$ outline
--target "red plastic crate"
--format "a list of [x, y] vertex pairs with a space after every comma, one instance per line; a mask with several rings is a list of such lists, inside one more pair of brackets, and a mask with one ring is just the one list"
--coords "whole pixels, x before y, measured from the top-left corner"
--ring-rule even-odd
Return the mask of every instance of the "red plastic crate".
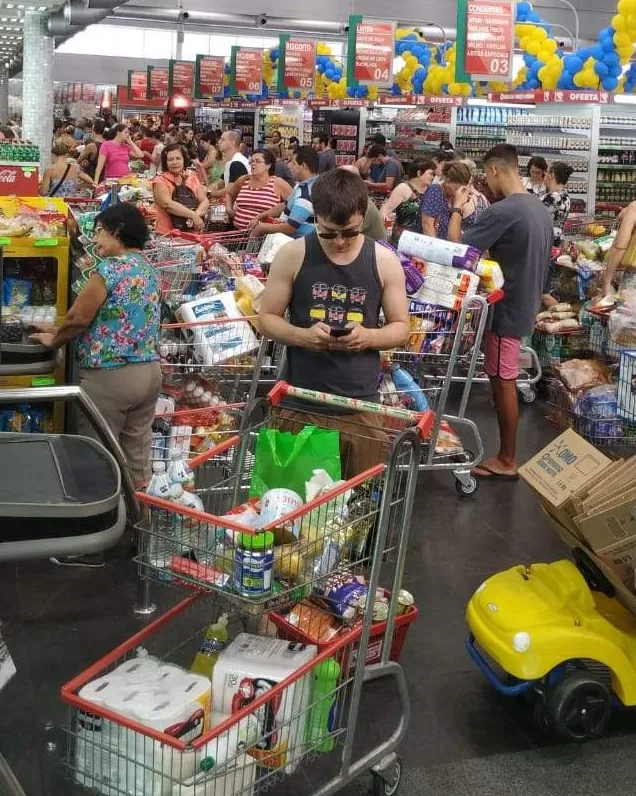
[[[349, 632], [355, 632], [356, 625], [352, 628], [346, 628], [329, 642], [320, 643], [306, 636], [295, 626], [288, 622], [285, 615], [273, 611], [268, 614], [270, 619], [276, 626], [280, 638], [305, 644], [317, 644], [319, 652], [325, 649], [337, 639], [341, 638]], [[410, 606], [405, 613], [396, 616], [394, 632], [391, 647], [390, 660], [397, 662], [400, 658], [410, 624], [418, 618], [419, 612], [416, 606]], [[365, 660], [366, 665], [378, 663], [381, 658], [387, 622], [377, 622], [372, 625], [370, 637]], [[357, 659], [356, 651], [359, 645], [355, 645], [351, 659], [350, 666], [354, 665]]]

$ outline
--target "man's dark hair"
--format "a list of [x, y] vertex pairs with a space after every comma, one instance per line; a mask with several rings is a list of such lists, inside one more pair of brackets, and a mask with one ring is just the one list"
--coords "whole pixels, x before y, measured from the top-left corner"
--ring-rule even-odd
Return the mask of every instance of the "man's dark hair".
[[337, 139], [332, 137], [332, 138], [329, 139], [329, 147], [335, 150], [337, 147]]
[[367, 156], [372, 159], [380, 157], [386, 157], [386, 150], [384, 146], [377, 144], [373, 144], [368, 151]]
[[317, 174], [319, 169], [319, 156], [315, 149], [309, 146], [301, 146], [296, 151], [293, 156], [299, 166], [305, 165], [312, 174]]
[[381, 133], [376, 133], [372, 138], [371, 140], [373, 144], [375, 144], [379, 145], [383, 147], [386, 147], [386, 137]]
[[359, 214], [364, 217], [368, 202], [368, 192], [365, 184], [359, 175], [343, 169], [333, 169], [321, 175], [313, 185], [311, 198], [315, 215], [341, 226], [347, 224], [352, 216]]
[[161, 153], [161, 161], [162, 169], [165, 173], [169, 171], [167, 162], [167, 158], [169, 153], [177, 150], [181, 152], [184, 162], [184, 168], [189, 168], [190, 164], [190, 158], [186, 148], [180, 143], [173, 143], [164, 148]]
[[454, 160], [458, 159], [454, 151], [449, 151], [441, 150], [443, 151], [436, 152], [431, 156], [433, 161], [435, 161], [437, 164]]
[[7, 126], [3, 126], [0, 130], [4, 136], [6, 140], [14, 140], [16, 137], [14, 132], [11, 128]]
[[322, 144], [328, 145], [329, 143], [329, 138], [326, 133], [319, 133], [318, 135], [314, 136], [314, 137], [318, 139], [319, 143]]
[[529, 159], [526, 170], [529, 177], [531, 168], [537, 168], [545, 173], [548, 169], [548, 165], [546, 159], [540, 156], [534, 156]]
[[106, 125], [104, 119], [95, 119], [93, 126], [93, 132], [100, 135], [103, 135]]
[[149, 233], [143, 214], [133, 205], [124, 201], [110, 207], [98, 215], [95, 220], [96, 225], [99, 225], [110, 234], [116, 237], [127, 248], [144, 249]]
[[429, 170], [435, 171], [436, 165], [432, 160], [422, 159], [416, 159], [408, 164], [407, 169], [407, 177], [411, 179], [415, 178], [419, 175]]
[[500, 144], [491, 148], [485, 155], [483, 161], [485, 165], [496, 162], [500, 165], [512, 170], [518, 170], [518, 156], [516, 147], [510, 144]]

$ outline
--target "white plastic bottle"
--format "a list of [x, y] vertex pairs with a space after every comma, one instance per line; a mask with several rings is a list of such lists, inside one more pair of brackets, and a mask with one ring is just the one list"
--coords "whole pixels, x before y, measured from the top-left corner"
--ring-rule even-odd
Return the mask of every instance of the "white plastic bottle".
[[153, 474], [147, 488], [147, 494], [159, 498], [166, 500], [170, 499], [170, 491], [172, 482], [166, 470], [165, 462], [160, 460], [155, 460], [152, 464], [152, 470]]
[[204, 505], [201, 499], [196, 494], [184, 490], [183, 486], [179, 483], [172, 483], [169, 492], [169, 498], [171, 501], [187, 508], [199, 511], [204, 511]]
[[194, 490], [195, 482], [195, 476], [187, 460], [180, 451], [174, 451], [171, 456], [171, 460], [168, 469], [168, 475], [172, 484], [180, 484], [184, 490]]

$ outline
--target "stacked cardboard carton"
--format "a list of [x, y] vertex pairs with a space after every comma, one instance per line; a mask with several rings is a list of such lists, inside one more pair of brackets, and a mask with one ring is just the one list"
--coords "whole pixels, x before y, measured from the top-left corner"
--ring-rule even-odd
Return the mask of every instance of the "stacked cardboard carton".
[[560, 536], [569, 546], [583, 548], [614, 585], [618, 597], [625, 606], [636, 614], [635, 572], [636, 568], [636, 456], [626, 460], [611, 461], [572, 430], [567, 430], [520, 468], [520, 475], [536, 494]]

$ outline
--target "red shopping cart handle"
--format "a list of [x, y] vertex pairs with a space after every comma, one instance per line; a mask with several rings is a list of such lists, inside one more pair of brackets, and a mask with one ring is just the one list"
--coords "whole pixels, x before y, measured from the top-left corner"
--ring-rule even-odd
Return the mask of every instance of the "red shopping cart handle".
[[435, 413], [430, 410], [419, 412], [372, 402], [293, 386], [284, 381], [278, 381], [270, 391], [267, 396], [269, 403], [273, 406], [278, 406], [285, 397], [294, 397], [316, 404], [381, 415], [386, 418], [398, 419], [406, 422], [418, 429], [423, 440], [429, 435], [435, 421]]
[[494, 304], [502, 300], [505, 294], [503, 289], [499, 288], [486, 294], [485, 298], [488, 304]]

